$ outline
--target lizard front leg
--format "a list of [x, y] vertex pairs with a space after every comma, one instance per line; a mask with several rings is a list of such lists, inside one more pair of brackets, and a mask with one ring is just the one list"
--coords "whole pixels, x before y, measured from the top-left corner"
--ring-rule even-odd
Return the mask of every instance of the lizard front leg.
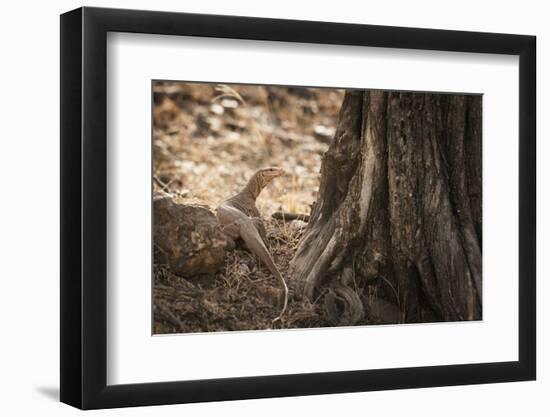
[[267, 245], [267, 232], [264, 224], [262, 219], [259, 217], [252, 217], [251, 220], [254, 226], [257, 230], [261, 237], [265, 245], [266, 243]]
[[259, 257], [261, 261], [265, 264], [273, 275], [281, 281], [283, 288], [284, 299], [282, 311], [278, 317], [272, 321], [276, 321], [280, 319], [286, 310], [288, 302], [288, 287], [284, 279], [275, 264], [255, 224], [252, 219], [248, 217], [237, 208], [225, 205], [220, 205], [216, 212], [218, 219], [223, 226], [224, 232], [231, 237], [233, 236], [242, 238], [249, 249], [253, 254]]
[[284, 297], [283, 305], [280, 315], [273, 320], [274, 321], [280, 320], [286, 310], [288, 302], [288, 287], [285, 281], [274, 262], [260, 234], [254, 224], [250, 219], [241, 219], [236, 222], [238, 223], [240, 236], [244, 241], [251, 252], [260, 258], [274, 276], [279, 279], [283, 287]]

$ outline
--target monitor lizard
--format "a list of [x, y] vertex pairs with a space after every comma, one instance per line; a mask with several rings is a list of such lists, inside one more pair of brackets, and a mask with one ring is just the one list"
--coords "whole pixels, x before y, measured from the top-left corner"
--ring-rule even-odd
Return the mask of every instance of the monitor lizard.
[[279, 168], [270, 167], [258, 170], [250, 179], [245, 187], [237, 194], [223, 201], [216, 209], [216, 215], [222, 226], [223, 232], [233, 241], [241, 238], [251, 252], [260, 258], [270, 271], [282, 283], [284, 294], [283, 307], [278, 317], [273, 320], [274, 322], [280, 320], [286, 310], [288, 302], [288, 287], [266, 246], [266, 230], [255, 202], [263, 188], [272, 180], [285, 174], [285, 171]]

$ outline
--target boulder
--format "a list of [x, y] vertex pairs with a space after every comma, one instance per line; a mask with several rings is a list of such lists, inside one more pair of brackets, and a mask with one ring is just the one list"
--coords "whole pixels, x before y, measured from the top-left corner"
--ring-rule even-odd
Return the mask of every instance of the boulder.
[[190, 277], [202, 274], [213, 274], [223, 266], [225, 251], [229, 243], [228, 239], [222, 231], [221, 226], [214, 213], [207, 207], [198, 205], [182, 204], [174, 201], [170, 196], [164, 195], [154, 196], [153, 212], [154, 220], [153, 235], [155, 247], [156, 261], [167, 263], [175, 274], [185, 277]]

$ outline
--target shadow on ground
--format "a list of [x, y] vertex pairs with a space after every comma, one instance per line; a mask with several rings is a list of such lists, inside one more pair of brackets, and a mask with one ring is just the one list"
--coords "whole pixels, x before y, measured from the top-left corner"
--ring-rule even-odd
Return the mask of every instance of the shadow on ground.
[[55, 401], [59, 401], [60, 393], [59, 387], [55, 386], [50, 386], [48, 387], [36, 387], [36, 391], [51, 400]]

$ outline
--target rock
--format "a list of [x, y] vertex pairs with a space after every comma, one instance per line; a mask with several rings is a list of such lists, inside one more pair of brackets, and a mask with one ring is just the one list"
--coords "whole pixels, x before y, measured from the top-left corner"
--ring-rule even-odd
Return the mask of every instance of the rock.
[[244, 263], [240, 263], [237, 267], [236, 270], [237, 274], [247, 276], [250, 274], [250, 270], [248, 266]]
[[213, 274], [223, 265], [224, 261], [225, 250], [229, 243], [214, 213], [206, 207], [197, 205], [191, 205], [176, 203], [171, 197], [164, 195], [154, 196], [154, 241], [156, 248], [174, 273], [185, 277], [189, 277], [201, 274]]
[[313, 128], [315, 129], [314, 130], [315, 138], [319, 141], [323, 143], [329, 144], [331, 143], [335, 133], [335, 128], [333, 127], [329, 127], [322, 125], [318, 125]]
[[217, 115], [223, 115], [224, 111], [224, 107], [221, 105], [217, 103], [213, 103], [209, 108], [211, 112]]
[[295, 233], [299, 232], [303, 230], [307, 227], [307, 223], [301, 220], [292, 220], [290, 224], [290, 229]]
[[239, 103], [238, 101], [234, 99], [225, 98], [221, 100], [221, 106], [227, 109], [234, 109], [238, 107]]

